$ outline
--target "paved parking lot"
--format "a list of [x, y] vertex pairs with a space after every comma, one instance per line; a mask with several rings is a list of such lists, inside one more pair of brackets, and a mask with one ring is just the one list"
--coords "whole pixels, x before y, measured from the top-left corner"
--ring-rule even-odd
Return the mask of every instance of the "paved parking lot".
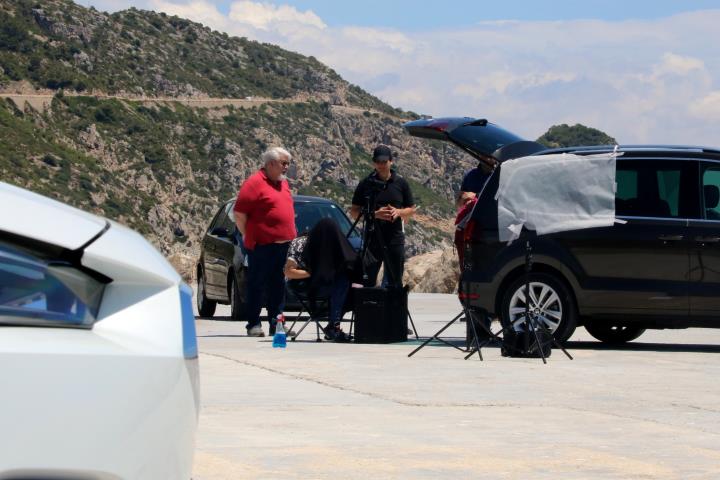
[[[465, 360], [459, 351], [443, 345], [427, 347], [411, 358], [406, 357], [418, 342], [384, 345], [316, 343], [310, 331], [284, 350], [271, 348], [271, 338], [246, 338], [244, 324], [222, 320], [197, 320], [202, 378], [202, 405], [195, 460], [195, 480], [262, 478], [373, 479], [381, 478], [594, 479], [718, 479], [720, 470], [720, 330], [705, 329], [650, 331], [624, 348], [608, 348], [593, 340], [581, 327], [568, 345], [575, 360], [570, 361], [556, 349], [546, 366], [538, 359], [510, 359], [501, 357], [498, 348], [484, 348], [485, 361]], [[412, 294], [409, 307], [422, 337], [432, 334], [459, 311], [456, 297], [450, 295]], [[460, 344], [465, 324], [459, 324], [445, 333]], [[217, 313], [227, 315], [230, 309], [220, 306]]]

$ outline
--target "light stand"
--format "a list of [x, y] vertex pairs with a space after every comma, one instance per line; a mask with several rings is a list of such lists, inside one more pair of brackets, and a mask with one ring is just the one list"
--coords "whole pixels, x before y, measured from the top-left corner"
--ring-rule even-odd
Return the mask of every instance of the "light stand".
[[[531, 332], [535, 340], [535, 345], [544, 364], [547, 364], [544, 348], [548, 343], [552, 343], [558, 348], [571, 360], [574, 359], [569, 353], [557, 340], [549, 329], [543, 324], [539, 320], [537, 312], [530, 312], [530, 277], [532, 270], [532, 244], [530, 238], [527, 238], [525, 246], [525, 256], [524, 275], [525, 283], [524, 287], [525, 307], [524, 315], [522, 320], [512, 321], [498, 332], [490, 335], [497, 339], [500, 334], [504, 336], [508, 331], [515, 328], [515, 325], [522, 322], [524, 331]], [[527, 357], [534, 356], [534, 352], [531, 351], [530, 335], [524, 335], [524, 344], [519, 356], [523, 356]], [[543, 337], [551, 340], [541, 340], [538, 331], [543, 332]], [[474, 352], [473, 348], [464, 359], [468, 359]]]
[[[473, 315], [469, 307], [469, 282], [463, 282], [463, 274], [470, 270], [467, 252], [464, 252], [462, 270], [460, 280], [460, 290], [465, 285], [465, 292], [460, 292], [462, 311], [458, 314], [433, 335], [426, 340], [409, 354], [408, 357], [412, 356], [427, 345], [434, 340], [445, 344], [464, 352], [471, 351], [465, 358], [466, 360], [476, 352], [478, 353], [479, 360], [483, 361], [481, 348], [494, 340], [500, 340], [484, 322], [478, 322], [481, 327], [490, 337], [481, 343], [477, 330]], [[443, 332], [464, 315], [467, 322], [470, 322], [470, 326], [473, 336], [473, 340], [467, 351], [439, 337]], [[467, 223], [472, 216], [490, 180], [499, 168], [496, 163], [496, 165], [484, 183], [476, 198], [476, 202], [472, 209], [466, 216], [457, 226], [458, 229], [466, 229]]]
[[[535, 344], [544, 364], [547, 364], [544, 348], [549, 341], [542, 342], [538, 334], [538, 330], [542, 332], [544, 336], [550, 338], [550, 342], [560, 349], [571, 361], [573, 358], [565, 348], [559, 343], [546, 326], [539, 321], [537, 312], [530, 313], [530, 276], [532, 268], [532, 248], [531, 239], [526, 239], [525, 258], [525, 309], [523, 322], [525, 328], [532, 332], [535, 339]], [[524, 351], [526, 355], [530, 354], [530, 335], [524, 335], [525, 340]], [[508, 327], [515, 328], [512, 322]]]

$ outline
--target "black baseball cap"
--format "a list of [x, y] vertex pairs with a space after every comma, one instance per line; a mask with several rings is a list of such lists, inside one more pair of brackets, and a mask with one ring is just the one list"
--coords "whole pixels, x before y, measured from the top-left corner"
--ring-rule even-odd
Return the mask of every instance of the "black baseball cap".
[[393, 159], [392, 151], [388, 146], [384, 145], [379, 145], [374, 149], [372, 157], [373, 161], [385, 161]]

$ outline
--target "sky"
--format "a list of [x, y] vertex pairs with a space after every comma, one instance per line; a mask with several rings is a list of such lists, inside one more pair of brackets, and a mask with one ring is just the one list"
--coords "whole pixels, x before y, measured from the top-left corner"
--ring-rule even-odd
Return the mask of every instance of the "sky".
[[178, 15], [228, 33], [270, 43], [307, 55], [311, 54], [349, 80], [394, 106], [433, 116], [469, 116], [486, 118], [526, 138], [535, 139], [553, 125], [579, 123], [601, 129], [624, 144], [644, 143], [695, 144], [720, 147], [720, 20], [720, 1], [566, 0], [531, 1], [527, 0], [482, 1], [458, 0], [448, 3], [414, 0], [367, 0], [359, 2], [304, 0], [265, 2], [245, 0], [80, 0], [81, 4], [112, 12], [132, 6]]

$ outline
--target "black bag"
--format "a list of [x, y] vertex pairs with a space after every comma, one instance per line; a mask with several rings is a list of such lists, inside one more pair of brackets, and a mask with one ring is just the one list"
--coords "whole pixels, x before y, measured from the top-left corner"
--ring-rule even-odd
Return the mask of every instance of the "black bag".
[[539, 358], [543, 355], [546, 359], [551, 356], [552, 338], [550, 334], [544, 329], [537, 329], [536, 333], [542, 349], [542, 355], [535, 336], [532, 331], [522, 331], [518, 332], [513, 329], [503, 332], [503, 340], [501, 350], [502, 356], [508, 357], [531, 358]]
[[379, 288], [374, 287], [370, 288], [353, 288], [354, 303], [355, 341], [359, 343], [388, 343], [407, 341], [408, 329], [407, 299], [408, 291], [407, 287], [396, 288], [398, 287]]

